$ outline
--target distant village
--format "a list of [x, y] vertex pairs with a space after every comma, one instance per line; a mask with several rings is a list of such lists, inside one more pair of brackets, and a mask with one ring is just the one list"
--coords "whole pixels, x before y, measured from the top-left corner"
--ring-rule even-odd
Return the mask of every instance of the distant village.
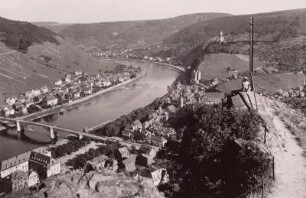
[[[86, 50], [87, 53], [94, 57], [99, 58], [104, 58], [109, 59], [107, 58], [113, 59], [111, 58], [117, 59], [121, 59], [119, 58], [126, 59], [133, 59], [150, 61], [162, 63], [166, 63], [176, 65], [181, 65], [173, 59], [174, 58], [169, 56], [167, 57], [156, 55], [147, 55], [149, 51], [155, 50], [150, 47], [146, 47], [141, 49], [129, 49], [131, 48], [123, 49], [119, 49], [103, 50], [97, 47], [94, 48]], [[165, 47], [157, 46], [158, 50], [166, 50], [169, 48]]]
[[77, 71], [66, 75], [63, 79], [59, 79], [55, 81], [49, 86], [44, 86], [39, 89], [31, 90], [24, 93], [24, 94], [17, 97], [9, 97], [4, 101], [8, 104], [1, 108], [1, 115], [7, 117], [17, 117], [30, 114], [39, 111], [41, 111], [71, 102], [94, 94], [100, 91], [118, 84], [122, 83], [138, 76], [141, 72], [141, 68], [135, 68], [131, 66], [126, 68], [125, 68], [123, 72], [115, 73], [117, 72], [112, 72], [97, 74], [89, 74], [81, 71]]

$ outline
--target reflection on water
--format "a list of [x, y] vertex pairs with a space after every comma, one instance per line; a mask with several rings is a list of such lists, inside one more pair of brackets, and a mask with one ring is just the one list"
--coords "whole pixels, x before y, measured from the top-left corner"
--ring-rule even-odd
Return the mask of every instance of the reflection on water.
[[[155, 99], [167, 93], [167, 88], [175, 79], [177, 75], [177, 72], [163, 67], [154, 66], [151, 64], [143, 68], [147, 71], [147, 76], [135, 82], [106, 93], [79, 106], [74, 106], [66, 110], [62, 115], [58, 114], [48, 116], [40, 120], [40, 122], [47, 123], [66, 128], [78, 130], [82, 130], [86, 127], [94, 126], [107, 121], [115, 119], [137, 108], [147, 105]], [[0, 137], [0, 160], [5, 159], [10, 156], [30, 150], [38, 146], [39, 145], [5, 137]], [[6, 150], [3, 148], [11, 148], [10, 150]]]
[[33, 142], [25, 140], [27, 139], [19, 140], [16, 131], [8, 131], [7, 134], [2, 134], [0, 137], [0, 161], [21, 153], [34, 149], [40, 146], [42, 145]]
[[46, 116], [42, 118], [43, 121], [49, 123], [49, 122], [53, 122], [57, 120], [59, 116], [59, 114], [55, 113], [57, 114], [51, 114]]

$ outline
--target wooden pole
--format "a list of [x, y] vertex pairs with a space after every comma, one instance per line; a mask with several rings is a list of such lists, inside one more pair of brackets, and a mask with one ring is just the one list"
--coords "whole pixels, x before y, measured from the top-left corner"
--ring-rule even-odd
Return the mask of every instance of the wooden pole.
[[256, 111], [258, 111], [257, 100], [255, 92], [254, 79], [253, 80], [254, 66], [254, 59], [253, 61], [254, 53], [254, 19], [255, 18], [251, 17], [250, 22], [250, 30], [249, 37], [250, 41], [249, 58], [249, 71], [251, 87], [251, 92], [252, 90], [254, 94], [255, 104]]
[[251, 17], [250, 22], [250, 31], [249, 36], [250, 41], [249, 58], [249, 66], [251, 82], [251, 88], [252, 92], [254, 90], [253, 77], [254, 68], [253, 63], [253, 56], [254, 46], [253, 48], [254, 40], [254, 27], [253, 29], [254, 23], [254, 19], [255, 18]]

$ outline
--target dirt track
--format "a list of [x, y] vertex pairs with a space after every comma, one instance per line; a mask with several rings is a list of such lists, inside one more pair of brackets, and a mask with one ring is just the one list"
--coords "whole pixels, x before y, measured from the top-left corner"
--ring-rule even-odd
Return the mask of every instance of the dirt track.
[[273, 100], [260, 96], [258, 98], [258, 104], [259, 112], [267, 124], [269, 131], [267, 135], [267, 142], [268, 146], [275, 158], [275, 175], [276, 179], [272, 188], [271, 193], [267, 196], [270, 198], [302, 198], [306, 197], [306, 159], [303, 155], [304, 151], [297, 141], [295, 134], [299, 136], [306, 135], [304, 125], [299, 123], [303, 122], [306, 123], [304, 116], [296, 111], [289, 108], [284, 104], [274, 100]]

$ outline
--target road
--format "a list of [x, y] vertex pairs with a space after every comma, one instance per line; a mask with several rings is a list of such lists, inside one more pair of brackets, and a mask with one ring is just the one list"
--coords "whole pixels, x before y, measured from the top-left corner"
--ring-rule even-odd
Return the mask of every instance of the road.
[[[48, 128], [53, 128], [54, 131], [57, 131], [61, 133], [65, 133], [78, 135], [82, 135], [83, 137], [87, 137], [95, 140], [102, 141], [109, 141], [118, 142], [129, 147], [135, 146], [136, 148], [140, 148], [141, 144], [135, 142], [125, 141], [122, 138], [114, 137], [98, 136], [93, 134], [81, 132], [81, 131], [74, 130], [47, 124], [36, 122], [21, 120], [19, 120], [21, 124], [22, 123], [33, 125], [40, 126]], [[6, 118], [4, 117], [0, 117], [0, 120], [3, 121], [16, 121], [16, 119]], [[157, 150], [158, 150], [158, 147], [150, 145], [147, 146], [149, 146]]]

